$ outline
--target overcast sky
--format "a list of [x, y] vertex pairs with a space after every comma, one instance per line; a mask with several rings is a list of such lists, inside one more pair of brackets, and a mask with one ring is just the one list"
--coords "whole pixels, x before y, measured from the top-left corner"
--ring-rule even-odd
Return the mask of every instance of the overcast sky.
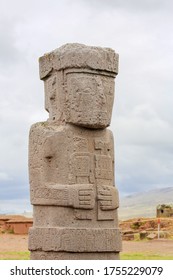
[[61, 1], [55, 0], [32, 0], [28, 1], [18, 0], [0, 0], [0, 91], [1, 97], [0, 106], [0, 213], [15, 210], [19, 212], [30, 209], [27, 159], [28, 155], [28, 137], [29, 129], [32, 123], [46, 120], [48, 116], [44, 109], [44, 95], [43, 82], [39, 80], [38, 69], [38, 58], [44, 54], [66, 43], [78, 42], [89, 45], [113, 48], [120, 56], [119, 74], [116, 80], [115, 102], [111, 127], [115, 136], [116, 184], [121, 195], [157, 188], [172, 187], [173, 173], [173, 59], [173, 0], [65, 0]]

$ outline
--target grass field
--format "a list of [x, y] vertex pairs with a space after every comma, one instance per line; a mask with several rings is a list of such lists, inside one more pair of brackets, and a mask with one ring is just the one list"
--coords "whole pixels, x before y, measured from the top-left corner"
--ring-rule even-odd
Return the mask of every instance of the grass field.
[[123, 260], [173, 260], [173, 256], [168, 256], [156, 254], [152, 254], [140, 253], [121, 253], [120, 255], [120, 259]]
[[[120, 259], [123, 260], [173, 260], [173, 256], [167, 256], [155, 254], [136, 253], [135, 253], [121, 253], [120, 255]], [[29, 260], [29, 252], [27, 251], [25, 252], [0, 252], [0, 260]]]
[[27, 251], [25, 252], [0, 252], [0, 260], [29, 260], [29, 252]]

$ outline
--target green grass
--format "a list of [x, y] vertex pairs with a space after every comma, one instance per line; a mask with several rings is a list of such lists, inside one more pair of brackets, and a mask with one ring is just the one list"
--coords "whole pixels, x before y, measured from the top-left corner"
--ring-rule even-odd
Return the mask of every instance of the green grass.
[[[173, 260], [173, 256], [168, 256], [155, 254], [141, 253], [120, 253], [120, 259], [123, 260]], [[27, 251], [25, 252], [0, 252], [0, 260], [29, 260], [29, 252]]]
[[29, 260], [29, 254], [31, 254], [27, 251], [25, 252], [0, 252], [0, 260]]
[[120, 253], [120, 259], [123, 260], [173, 260], [173, 256], [168, 256], [155, 254], [141, 253]]

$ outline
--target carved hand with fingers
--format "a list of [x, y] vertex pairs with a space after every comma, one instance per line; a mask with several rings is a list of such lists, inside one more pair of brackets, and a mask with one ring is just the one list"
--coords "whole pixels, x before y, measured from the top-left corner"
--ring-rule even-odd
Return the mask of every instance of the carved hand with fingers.
[[119, 201], [118, 192], [116, 188], [112, 186], [98, 186], [98, 191], [97, 198], [100, 203], [100, 208], [105, 211], [107, 210], [111, 210], [115, 209], [119, 207]]
[[93, 209], [94, 207], [95, 202], [94, 195], [94, 191], [92, 186], [88, 185], [79, 185], [75, 193], [74, 200], [74, 208], [85, 209]]

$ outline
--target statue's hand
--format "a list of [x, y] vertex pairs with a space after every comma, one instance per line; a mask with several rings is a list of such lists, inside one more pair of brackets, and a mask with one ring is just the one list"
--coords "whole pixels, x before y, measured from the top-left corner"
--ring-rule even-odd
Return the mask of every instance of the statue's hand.
[[101, 210], [111, 210], [115, 209], [119, 207], [119, 201], [118, 192], [116, 188], [112, 186], [99, 186], [98, 189], [98, 193], [97, 198], [100, 203], [100, 206]]
[[93, 186], [91, 185], [86, 185], [84, 184], [82, 185], [83, 184], [76, 186], [76, 190], [74, 194], [74, 208], [85, 209], [93, 209], [94, 207], [95, 201], [94, 197], [94, 193]]

